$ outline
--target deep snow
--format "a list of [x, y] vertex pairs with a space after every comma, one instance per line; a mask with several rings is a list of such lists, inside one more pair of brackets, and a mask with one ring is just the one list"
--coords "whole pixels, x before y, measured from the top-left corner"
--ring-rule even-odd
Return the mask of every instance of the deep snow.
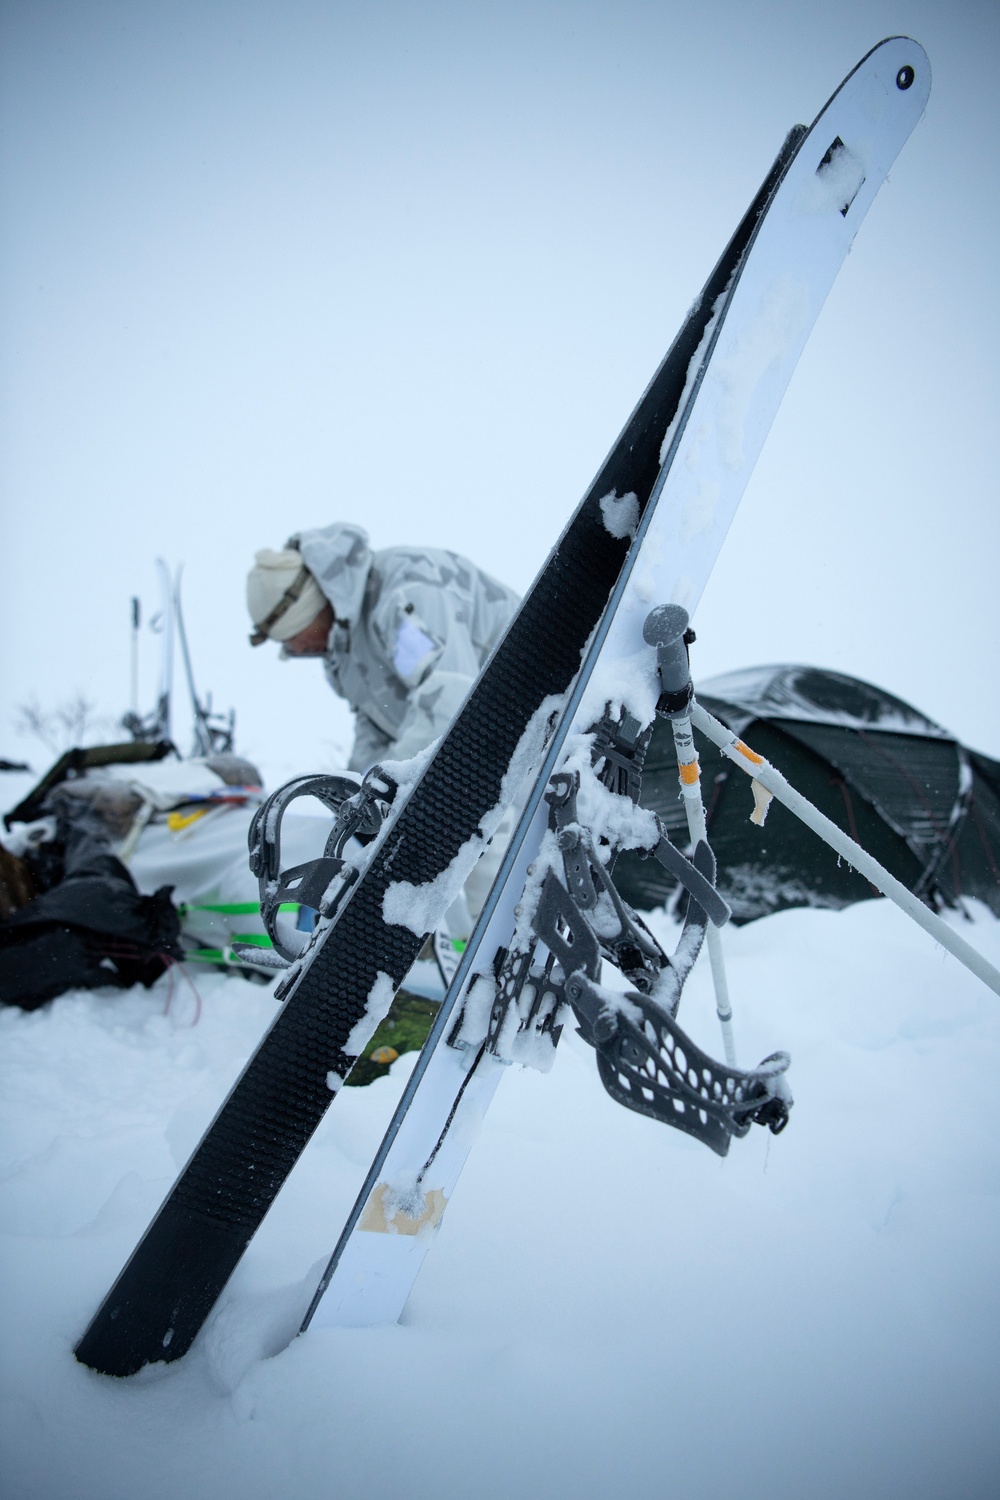
[[[778, 1045], [790, 1049], [796, 1107], [781, 1139], [755, 1130], [722, 1162], [692, 1140], [619, 1108], [602, 1092], [588, 1048], [568, 1035], [548, 1076], [510, 1069], [399, 1327], [314, 1331], [285, 1347], [413, 1059], [401, 1058], [388, 1079], [341, 1092], [190, 1355], [121, 1383], [77, 1366], [70, 1350], [275, 1008], [270, 990], [235, 978], [200, 975], [201, 1019], [187, 986], [64, 996], [37, 1014], [0, 1011], [0, 1205], [4, 1269], [0, 1365], [4, 1493], [21, 1500], [311, 1496], [595, 1496], [897, 1497], [974, 1500], [996, 1493], [998, 1147], [990, 1116], [1000, 1058], [1000, 1010], [995, 997], [885, 902], [873, 901], [839, 914], [795, 910], [725, 934], [742, 1062], [754, 1062]], [[717, 1053], [707, 968], [696, 968], [680, 1019]], [[1000, 960], [1000, 925], [980, 910], [962, 929], [994, 962]]]

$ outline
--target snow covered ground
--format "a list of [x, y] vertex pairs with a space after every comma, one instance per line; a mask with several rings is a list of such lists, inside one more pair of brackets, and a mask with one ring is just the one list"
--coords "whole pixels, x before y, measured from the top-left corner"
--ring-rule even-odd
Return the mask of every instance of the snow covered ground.
[[[510, 1070], [399, 1327], [316, 1331], [287, 1344], [413, 1059], [403, 1057], [386, 1080], [341, 1093], [190, 1355], [120, 1383], [76, 1364], [71, 1349], [274, 1010], [270, 990], [233, 978], [199, 975], [201, 1013], [181, 979], [146, 991], [68, 994], [36, 1014], [0, 1011], [0, 1222], [3, 1254], [0, 1359], [3, 1493], [17, 1500], [132, 1500], [303, 1497], [629, 1496], [779, 1500], [786, 1496], [980, 1500], [997, 1492], [999, 1146], [990, 1113], [1000, 1064], [1000, 1002], [885, 902], [875, 900], [843, 913], [792, 911], [725, 934], [742, 1061], [753, 1062], [778, 1045], [791, 1050], [795, 1110], [782, 1138], [755, 1129], [723, 1162], [689, 1139], [618, 1107], [602, 1091], [589, 1049], [567, 1035], [550, 1076]], [[698, 967], [680, 1019], [717, 1052], [707, 973]], [[962, 932], [1000, 963], [1000, 924], [980, 910]]]

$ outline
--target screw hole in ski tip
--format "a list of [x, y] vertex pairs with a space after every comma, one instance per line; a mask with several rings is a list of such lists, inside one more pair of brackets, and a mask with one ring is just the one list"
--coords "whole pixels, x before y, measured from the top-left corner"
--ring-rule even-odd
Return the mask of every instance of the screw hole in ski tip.
[[896, 84], [899, 89], [904, 91], [910, 88], [915, 79], [915, 73], [914, 68], [910, 65], [904, 65], [898, 72], [896, 76]]

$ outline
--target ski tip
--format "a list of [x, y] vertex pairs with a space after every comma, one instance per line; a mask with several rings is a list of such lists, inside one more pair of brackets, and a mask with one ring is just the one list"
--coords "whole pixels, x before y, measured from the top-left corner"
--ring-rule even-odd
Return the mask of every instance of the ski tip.
[[893, 35], [876, 44], [853, 72], [868, 68], [877, 63], [877, 74], [890, 94], [907, 95], [910, 102], [919, 102], [919, 114], [923, 111], [931, 87], [931, 70], [929, 58], [921, 44], [909, 36]]
[[[891, 36], [874, 46], [847, 76], [813, 122], [809, 134], [826, 135], [826, 152], [820, 164], [821, 169], [834, 163], [836, 173], [845, 174], [849, 168], [856, 168], [859, 179], [855, 192], [871, 174], [869, 201], [925, 110], [931, 87], [931, 71], [928, 57], [920, 43], [906, 36]], [[856, 221], [862, 219], [869, 203], [865, 201]], [[852, 131], [853, 140], [842, 133], [845, 125]], [[826, 133], [833, 129], [833, 139]]]

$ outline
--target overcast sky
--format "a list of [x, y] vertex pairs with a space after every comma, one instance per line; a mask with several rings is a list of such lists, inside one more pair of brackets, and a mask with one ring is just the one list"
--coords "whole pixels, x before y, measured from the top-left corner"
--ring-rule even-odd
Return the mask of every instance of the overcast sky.
[[[333, 764], [349, 739], [349, 719], [312, 663], [278, 664], [274, 647], [249, 650], [242, 586], [255, 549], [335, 518], [362, 522], [377, 546], [419, 541], [461, 550], [516, 588], [526, 587], [594, 474], [793, 122], [810, 122], [851, 67], [883, 36], [905, 32], [925, 45], [935, 77], [928, 109], [869, 214], [797, 371], [697, 619], [696, 677], [767, 661], [813, 662], [869, 679], [913, 702], [979, 749], [999, 757], [998, 269], [1000, 5], [963, 0], [794, 6], [748, 0], [455, 3], [6, 0], [0, 8], [0, 273], [2, 529], [0, 755], [46, 759], [14, 730], [17, 706], [33, 695], [49, 707], [83, 690], [109, 714], [127, 707], [129, 596], [156, 608], [155, 557], [184, 564], [189, 627], [200, 683], [239, 711], [238, 747], [262, 759], [272, 778]], [[143, 633], [143, 707], [153, 702], [156, 639]]]

